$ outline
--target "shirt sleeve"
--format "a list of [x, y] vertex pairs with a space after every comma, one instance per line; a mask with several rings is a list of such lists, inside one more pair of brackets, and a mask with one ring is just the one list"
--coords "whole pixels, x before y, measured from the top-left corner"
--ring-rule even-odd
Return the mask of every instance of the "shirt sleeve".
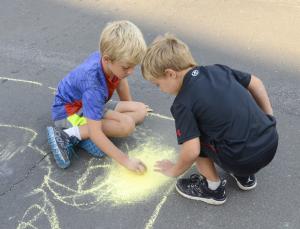
[[171, 108], [171, 112], [175, 120], [176, 133], [177, 137], [178, 144], [182, 144], [187, 141], [194, 138], [199, 137], [201, 135], [195, 118], [193, 113], [187, 108], [183, 105], [179, 104], [174, 104]]
[[247, 73], [232, 69], [232, 72], [235, 78], [240, 84], [246, 88], [248, 87], [251, 79], [251, 74]]
[[83, 93], [82, 99], [83, 109], [83, 113], [84, 117], [94, 120], [100, 120], [103, 118], [104, 112], [105, 100], [104, 91], [100, 89], [96, 88], [90, 88]]
[[249, 85], [251, 78], [251, 74], [247, 73], [237, 70], [230, 68], [227, 66], [223, 65], [219, 65], [219, 66], [228, 71], [232, 73], [231, 74], [235, 79], [236, 80], [244, 87], [247, 88]]

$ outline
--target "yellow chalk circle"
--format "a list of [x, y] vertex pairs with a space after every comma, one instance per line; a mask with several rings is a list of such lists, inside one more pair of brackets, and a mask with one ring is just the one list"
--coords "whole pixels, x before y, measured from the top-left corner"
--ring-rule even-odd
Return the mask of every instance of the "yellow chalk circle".
[[172, 179], [154, 171], [154, 166], [157, 160], [168, 159], [173, 160], [175, 156], [175, 150], [171, 147], [155, 145], [155, 142], [149, 142], [139, 146], [128, 153], [130, 157], [134, 157], [143, 161], [147, 167], [147, 171], [144, 175], [139, 175], [132, 172], [115, 163], [108, 169], [108, 174], [103, 178], [99, 177], [94, 183], [95, 186], [102, 186], [93, 194], [98, 195], [98, 199], [104, 199], [115, 204], [129, 204], [143, 201], [158, 192], [159, 188], [172, 180]]

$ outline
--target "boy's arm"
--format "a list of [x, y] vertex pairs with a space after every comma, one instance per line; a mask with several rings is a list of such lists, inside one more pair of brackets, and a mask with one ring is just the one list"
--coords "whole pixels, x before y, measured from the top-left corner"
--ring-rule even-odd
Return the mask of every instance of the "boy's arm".
[[132, 99], [129, 86], [127, 79], [122, 79], [119, 84], [116, 90], [117, 90], [117, 91], [120, 101], [132, 101]]
[[138, 173], [142, 173], [146, 171], [146, 167], [140, 160], [136, 159], [131, 159], [114, 145], [106, 136], [103, 132], [102, 129], [102, 125], [101, 121], [97, 121], [93, 120], [87, 118], [88, 132], [89, 137], [102, 151], [115, 160], [120, 164], [128, 169]]
[[182, 144], [178, 160], [175, 164], [168, 160], [166, 160], [158, 161], [155, 166], [155, 171], [161, 172], [163, 174], [167, 176], [174, 177], [176, 177], [182, 174], [188, 169], [189, 169], [196, 160], [199, 155], [200, 149], [200, 141], [199, 137], [197, 137], [187, 141]]
[[263, 83], [260, 79], [253, 75], [251, 75], [251, 79], [249, 85], [248, 84], [248, 89], [251, 94], [259, 106], [266, 114], [273, 115], [273, 110], [266, 90]]

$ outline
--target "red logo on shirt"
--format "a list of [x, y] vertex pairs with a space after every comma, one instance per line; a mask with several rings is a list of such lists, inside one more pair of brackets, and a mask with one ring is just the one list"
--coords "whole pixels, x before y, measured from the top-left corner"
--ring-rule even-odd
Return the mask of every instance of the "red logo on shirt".
[[176, 131], [177, 137], [180, 137], [182, 134], [180, 130], [181, 129], [177, 129]]

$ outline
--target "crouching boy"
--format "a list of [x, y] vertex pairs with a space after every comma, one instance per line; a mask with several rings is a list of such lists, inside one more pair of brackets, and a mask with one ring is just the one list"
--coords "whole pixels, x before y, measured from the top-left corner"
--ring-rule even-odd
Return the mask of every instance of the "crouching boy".
[[253, 75], [239, 71], [223, 65], [198, 66], [194, 60], [186, 44], [171, 35], [166, 35], [151, 43], [142, 62], [143, 77], [159, 87], [161, 91], [176, 96], [171, 109], [172, 114], [175, 120], [176, 131], [178, 142], [181, 146], [179, 157], [175, 164], [168, 160], [157, 161], [156, 170], [168, 176], [176, 177], [182, 174], [195, 163], [200, 175], [194, 174], [187, 178], [177, 179], [176, 190], [183, 196], [191, 199], [200, 200], [210, 204], [223, 204], [226, 200], [225, 186], [226, 181], [220, 179], [215, 167], [215, 163], [234, 177], [239, 187], [244, 190], [251, 190], [257, 185], [255, 173], [270, 163], [274, 156], [278, 145], [278, 137], [276, 129], [276, 122], [268, 96], [262, 81]]

